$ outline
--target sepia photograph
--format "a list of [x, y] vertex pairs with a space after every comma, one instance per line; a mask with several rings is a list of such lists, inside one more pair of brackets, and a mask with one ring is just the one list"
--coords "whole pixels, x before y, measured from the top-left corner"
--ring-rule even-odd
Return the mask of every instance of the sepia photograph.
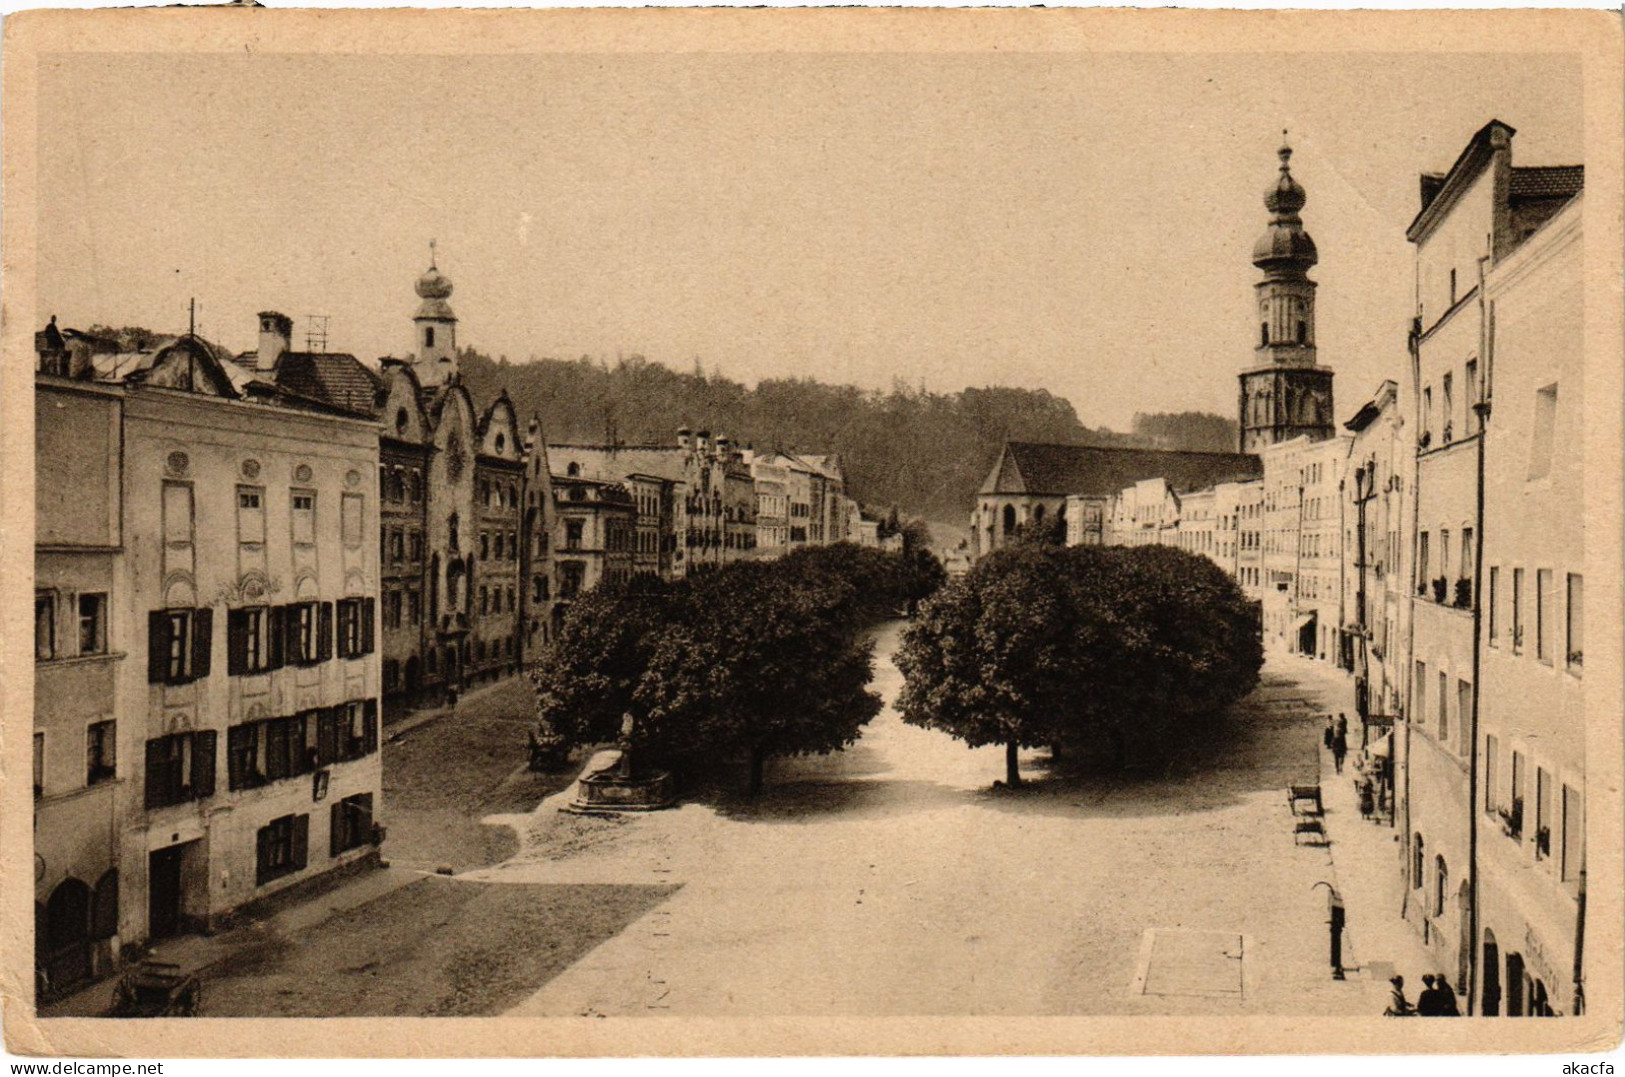
[[[31, 11], [5, 20], [4, 507], [5, 1039], [15, 1055], [236, 1056], [1600, 1052], [1618, 1047], [1621, 1024], [1621, 36], [1617, 12], [622, 11], [271, 11]], [[33, 656], [19, 610], [33, 590]]]

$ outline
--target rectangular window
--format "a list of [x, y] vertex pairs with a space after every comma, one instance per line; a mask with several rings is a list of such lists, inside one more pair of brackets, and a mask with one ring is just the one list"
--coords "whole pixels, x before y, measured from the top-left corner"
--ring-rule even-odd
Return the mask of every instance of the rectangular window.
[[1566, 663], [1571, 672], [1576, 672], [1583, 666], [1584, 607], [1583, 576], [1570, 572], [1567, 577], [1566, 642]]
[[265, 540], [264, 492], [262, 488], [239, 486], [237, 490], [237, 516], [238, 542], [244, 544], [262, 544]]
[[1475, 432], [1479, 429], [1480, 422], [1475, 407], [1478, 402], [1478, 365], [1476, 360], [1470, 360], [1465, 363], [1464, 402], [1468, 419], [1466, 428]]
[[1453, 438], [1453, 376], [1447, 372], [1443, 377], [1442, 384], [1441, 404], [1442, 416], [1442, 431], [1444, 442], [1448, 444]]
[[1415, 713], [1412, 717], [1413, 722], [1421, 727], [1426, 725], [1426, 703], [1430, 686], [1427, 675], [1427, 668], [1425, 662], [1417, 661], [1415, 669], [1415, 688], [1414, 697]]
[[390, 591], [385, 594], [385, 627], [391, 629], [398, 629], [402, 626], [403, 598], [402, 591]]
[[1552, 808], [1552, 783], [1550, 774], [1543, 768], [1537, 768], [1535, 794], [1535, 855], [1537, 859], [1548, 858], [1551, 854], [1551, 828], [1553, 823]]
[[375, 600], [368, 598], [349, 598], [337, 602], [338, 654], [344, 658], [354, 658], [370, 653], [373, 649]]
[[1543, 478], [1549, 473], [1552, 455], [1558, 394], [1558, 385], [1554, 383], [1537, 390], [1533, 418], [1528, 478], [1532, 480]]
[[312, 545], [315, 541], [315, 492], [306, 490], [296, 490], [291, 493], [291, 513], [292, 541], [298, 545]]
[[272, 609], [268, 607], [248, 607], [228, 611], [228, 673], [235, 676], [261, 673], [280, 666], [275, 653]]
[[285, 608], [284, 624], [286, 633], [285, 651], [288, 663], [298, 665], [313, 665], [332, 657], [333, 631], [333, 604], [310, 601], [290, 605]]
[[1499, 566], [1491, 566], [1488, 571], [1488, 593], [1486, 606], [1488, 642], [1490, 646], [1498, 646], [1499, 640]]
[[32, 772], [34, 796], [37, 798], [43, 795], [45, 779], [45, 734], [41, 732], [34, 732], [32, 740]]
[[1449, 720], [1449, 689], [1448, 676], [1442, 671], [1437, 675], [1438, 691], [1438, 736], [1440, 744], [1447, 746], [1449, 742], [1450, 725]]
[[330, 837], [330, 855], [335, 857], [346, 851], [362, 846], [370, 839], [372, 827], [372, 794], [366, 793], [347, 797], [333, 804], [331, 810]]
[[87, 727], [87, 785], [93, 785], [116, 778], [116, 724], [112, 721], [101, 721]]
[[1485, 735], [1484, 808], [1486, 812], [1493, 814], [1499, 806], [1500, 799], [1498, 786], [1499, 778], [1498, 740], [1495, 735]]
[[1429, 584], [1430, 556], [1430, 534], [1425, 531], [1420, 534], [1419, 544], [1417, 585], [1419, 593], [1426, 593]]
[[1583, 794], [1569, 786], [1563, 785], [1563, 836], [1561, 877], [1565, 882], [1577, 880], [1584, 867], [1584, 856], [1585, 846], [1584, 827]]
[[285, 816], [273, 820], [257, 832], [256, 885], [262, 885], [301, 870], [307, 865], [309, 816], [302, 814]]
[[407, 623], [414, 626], [420, 624], [422, 619], [422, 606], [421, 593], [415, 590], [407, 592]]
[[579, 550], [582, 544], [583, 536], [583, 521], [566, 521], [566, 550]]
[[56, 595], [54, 591], [36, 592], [36, 660], [49, 660], [56, 658], [56, 643], [55, 620]]
[[1473, 689], [1471, 683], [1465, 680], [1457, 679], [1457, 752], [1465, 755], [1468, 749], [1467, 735], [1471, 728], [1471, 718], [1473, 706]]
[[1552, 662], [1552, 645], [1555, 626], [1552, 614], [1553, 594], [1552, 570], [1546, 569], [1538, 569], [1536, 575], [1536, 653], [1539, 660], [1548, 664]]
[[362, 494], [347, 493], [342, 496], [341, 505], [341, 524], [343, 545], [347, 549], [359, 549], [362, 543], [364, 508], [364, 499]]
[[391, 563], [399, 563], [405, 559], [405, 545], [403, 532], [399, 529], [392, 528], [389, 532], [388, 539], [388, 558]]
[[1512, 571], [1511, 620], [1512, 644], [1514, 653], [1522, 653], [1524, 641], [1524, 625], [1523, 592], [1524, 569], [1515, 567]]
[[209, 675], [212, 638], [212, 609], [202, 608], [157, 610], [149, 612], [149, 682], [176, 685], [198, 680]]
[[1475, 533], [1472, 528], [1464, 528], [1461, 534], [1461, 549], [1459, 579], [1470, 583], [1474, 575]]
[[257, 787], [264, 784], [266, 779], [260, 756], [260, 742], [264, 722], [250, 722], [228, 728], [228, 787], [233, 790]]
[[409, 539], [410, 560], [417, 563], [423, 559], [423, 537], [421, 532], [414, 530], [410, 532]]
[[1525, 762], [1522, 752], [1513, 751], [1511, 758], [1511, 780], [1508, 829], [1512, 837], [1521, 839], [1523, 828], [1525, 772]]
[[216, 734], [213, 730], [177, 734], [148, 740], [146, 746], [145, 807], [150, 810], [206, 798], [214, 794]]
[[78, 598], [79, 654], [97, 654], [107, 652], [105, 621], [107, 606], [107, 596], [102, 593], [81, 593]]

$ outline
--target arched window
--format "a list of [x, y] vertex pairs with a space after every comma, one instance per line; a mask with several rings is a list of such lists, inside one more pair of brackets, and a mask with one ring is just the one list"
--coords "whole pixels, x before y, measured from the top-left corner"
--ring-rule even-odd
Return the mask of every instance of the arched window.
[[1441, 856], [1435, 856], [1435, 891], [1433, 907], [1433, 916], [1442, 917], [1445, 912], [1448, 883], [1448, 872], [1445, 859]]
[[425, 327], [424, 334], [424, 341], [425, 347], [433, 347], [435, 342], [434, 331], [434, 327]]
[[1420, 833], [1415, 833], [1413, 841], [1413, 851], [1411, 887], [1418, 888], [1425, 886], [1425, 870], [1424, 839]]
[[580, 474], [580, 465], [576, 462], [571, 462], [567, 467], [566, 475], [570, 477], [578, 477]]
[[1307, 322], [1300, 319], [1297, 323], [1297, 341], [1300, 345], [1308, 343]]
[[1267, 322], [1262, 322], [1260, 328], [1260, 346], [1268, 346], [1270, 342], [1269, 337], [1269, 327]]
[[1012, 535], [1016, 527], [1016, 510], [1013, 505], [1007, 504], [1003, 510], [1003, 531], [1006, 536]]
[[1035, 507], [1033, 515], [1034, 522], [1039, 523], [1043, 521], [1045, 514], [1045, 506], [1041, 504]]

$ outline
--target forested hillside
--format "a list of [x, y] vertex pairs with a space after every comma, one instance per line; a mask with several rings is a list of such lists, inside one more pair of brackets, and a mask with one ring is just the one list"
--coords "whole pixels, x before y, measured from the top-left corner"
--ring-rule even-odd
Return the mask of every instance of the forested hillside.
[[1136, 416], [1136, 425], [1147, 429], [1134, 435], [1083, 426], [1070, 403], [1045, 391], [992, 387], [943, 394], [898, 384], [888, 393], [827, 384], [811, 379], [766, 379], [753, 389], [725, 377], [677, 371], [636, 357], [611, 364], [590, 360], [511, 363], [467, 351], [460, 362], [464, 378], [476, 399], [484, 402], [506, 387], [523, 425], [537, 412], [549, 442], [672, 442], [679, 426], [710, 430], [756, 448], [840, 454], [852, 494], [868, 507], [897, 506], [903, 513], [963, 525], [978, 489], [1006, 439], [1086, 444], [1230, 449], [1234, 443], [1233, 425], [1223, 444], [1209, 445], [1212, 416], [1190, 426], [1203, 435], [1200, 444], [1171, 444], [1180, 425], [1155, 416]]

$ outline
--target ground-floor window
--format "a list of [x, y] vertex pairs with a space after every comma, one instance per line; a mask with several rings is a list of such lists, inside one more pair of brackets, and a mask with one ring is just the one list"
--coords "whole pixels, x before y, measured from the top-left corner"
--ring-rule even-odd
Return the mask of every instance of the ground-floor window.
[[372, 827], [372, 793], [352, 795], [333, 804], [331, 810], [330, 855], [335, 856], [364, 844], [369, 840]]
[[309, 815], [303, 814], [284, 816], [273, 820], [257, 832], [256, 885], [264, 885], [273, 880], [301, 870], [306, 866], [308, 849]]

